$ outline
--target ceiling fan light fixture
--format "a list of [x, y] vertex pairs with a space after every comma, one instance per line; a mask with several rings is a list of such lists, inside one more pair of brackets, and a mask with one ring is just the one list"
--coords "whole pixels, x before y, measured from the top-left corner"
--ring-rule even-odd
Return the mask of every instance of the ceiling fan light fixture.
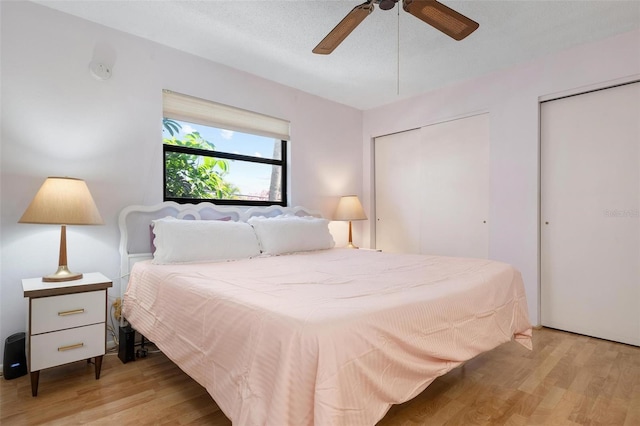
[[378, 7], [382, 10], [389, 10], [394, 8], [398, 0], [379, 0], [378, 3]]

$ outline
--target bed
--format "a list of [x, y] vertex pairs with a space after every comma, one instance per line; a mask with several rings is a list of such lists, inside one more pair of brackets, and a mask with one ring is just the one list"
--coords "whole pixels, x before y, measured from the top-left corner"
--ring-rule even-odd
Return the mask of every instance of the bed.
[[[124, 315], [132, 327], [156, 344], [161, 351], [207, 390], [227, 417], [239, 425], [375, 425], [393, 404], [405, 402], [422, 392], [433, 380], [470, 359], [505, 342], [516, 341], [531, 350], [531, 331], [521, 274], [508, 264], [487, 260], [385, 253], [371, 250], [334, 248], [324, 218], [303, 208], [268, 207], [243, 210], [204, 203], [195, 206], [168, 203], [149, 207], [131, 206], [120, 214], [122, 269], [129, 282], [121, 284]], [[209, 248], [192, 249], [189, 240], [214, 241], [222, 247], [208, 259], [196, 258]], [[251, 241], [253, 235], [259, 247], [243, 252], [232, 239]], [[154, 222], [155, 243], [165, 247], [152, 247], [149, 234], [149, 224]]]

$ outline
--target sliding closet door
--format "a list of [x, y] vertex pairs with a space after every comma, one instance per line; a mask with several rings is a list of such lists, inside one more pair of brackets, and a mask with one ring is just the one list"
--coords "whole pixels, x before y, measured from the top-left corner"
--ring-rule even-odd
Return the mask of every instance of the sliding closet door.
[[375, 247], [386, 252], [409, 253], [418, 253], [420, 249], [420, 237], [419, 232], [420, 218], [419, 203], [420, 189], [420, 175], [421, 165], [416, 154], [420, 152], [420, 130], [417, 129], [376, 138], [374, 142], [375, 168], [375, 198], [376, 230]]
[[488, 113], [423, 127], [421, 131], [421, 182], [420, 189], [421, 211], [421, 238], [420, 253], [429, 254], [464, 257], [488, 258], [489, 171], [489, 118]]
[[489, 122], [487, 113], [475, 116], [436, 124], [419, 129], [382, 137], [375, 138], [376, 248], [391, 252], [414, 253], [483, 258], [488, 257], [489, 163]]
[[640, 82], [547, 102], [541, 104], [541, 325], [636, 345], [640, 344]]

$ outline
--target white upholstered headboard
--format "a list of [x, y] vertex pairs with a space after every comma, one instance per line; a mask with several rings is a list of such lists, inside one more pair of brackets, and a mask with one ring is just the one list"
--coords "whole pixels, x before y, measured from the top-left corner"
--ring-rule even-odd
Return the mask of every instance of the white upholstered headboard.
[[151, 247], [150, 225], [152, 220], [170, 216], [183, 219], [200, 220], [221, 220], [246, 221], [250, 218], [256, 216], [272, 217], [285, 214], [291, 214], [299, 216], [310, 216], [321, 217], [320, 213], [301, 207], [285, 207], [277, 206], [244, 208], [216, 205], [211, 203], [187, 204], [179, 204], [175, 202], [165, 202], [151, 206], [135, 205], [126, 207], [119, 214], [120, 244], [119, 250], [121, 259], [120, 266], [121, 278], [120, 289], [121, 297], [125, 292], [131, 267], [138, 261], [152, 258]]

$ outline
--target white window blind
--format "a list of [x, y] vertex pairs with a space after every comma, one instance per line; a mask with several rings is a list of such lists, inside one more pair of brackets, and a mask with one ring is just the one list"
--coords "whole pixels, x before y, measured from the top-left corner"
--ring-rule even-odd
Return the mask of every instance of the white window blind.
[[163, 90], [163, 117], [183, 121], [229, 130], [239, 131], [282, 140], [289, 140], [289, 121], [246, 110], [237, 108], [174, 92], [167, 90]]

